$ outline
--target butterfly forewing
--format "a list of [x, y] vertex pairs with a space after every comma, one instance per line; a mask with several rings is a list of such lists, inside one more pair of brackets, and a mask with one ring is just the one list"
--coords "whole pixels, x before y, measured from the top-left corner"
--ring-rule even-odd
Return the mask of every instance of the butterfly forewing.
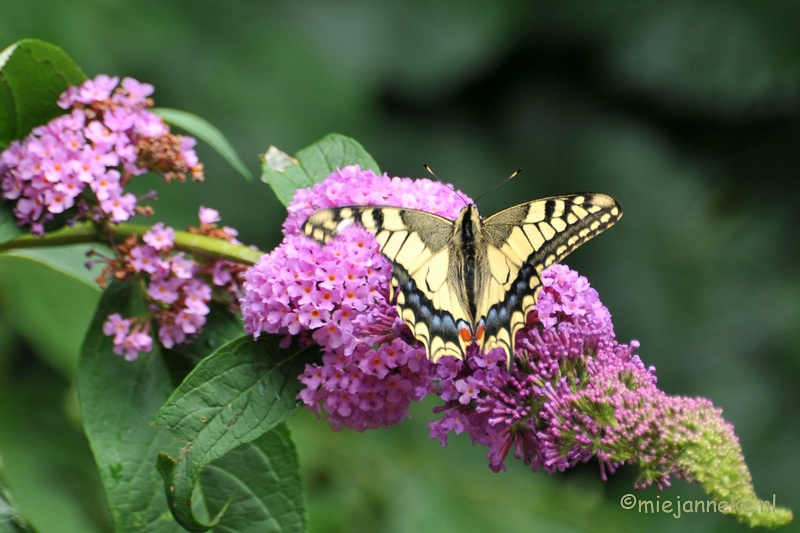
[[381, 206], [350, 206], [317, 211], [304, 223], [303, 232], [321, 243], [327, 242], [347, 225], [354, 223], [362, 226], [375, 235], [383, 254], [393, 264], [392, 297], [396, 299], [399, 314], [418, 340], [424, 344], [429, 358], [435, 361], [446, 354], [464, 359], [468, 340], [460, 333], [465, 327], [472, 329], [463, 294], [463, 283], [458, 283], [458, 262], [453, 255], [451, 239], [453, 231], [453, 222], [437, 215], [415, 210]]
[[[478, 316], [483, 317], [484, 333], [480, 342], [485, 352], [501, 346], [509, 357], [514, 353], [514, 339], [517, 331], [525, 325], [527, 315], [535, 305], [542, 286], [540, 274], [545, 268], [559, 261], [581, 244], [614, 224], [623, 214], [619, 205], [611, 196], [597, 193], [571, 195], [550, 197], [518, 205], [484, 219], [483, 233], [487, 243], [488, 268], [492, 274], [483, 288], [478, 308]], [[509, 279], [500, 289], [501, 280], [507, 280], [510, 275]], [[504, 293], [500, 299], [494, 295], [499, 292]]]

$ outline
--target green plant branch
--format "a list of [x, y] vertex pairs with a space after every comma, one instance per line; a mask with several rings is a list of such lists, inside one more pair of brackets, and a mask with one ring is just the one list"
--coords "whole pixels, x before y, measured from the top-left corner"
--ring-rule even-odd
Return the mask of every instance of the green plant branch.
[[[121, 224], [114, 226], [108, 226], [108, 233], [103, 232], [97, 225], [89, 222], [84, 222], [49, 233], [43, 236], [25, 235], [0, 244], [0, 252], [25, 248], [42, 248], [77, 244], [96, 243], [108, 244], [108, 236], [113, 237], [116, 242], [121, 242], [131, 235], [142, 235], [151, 228], [144, 225]], [[234, 244], [223, 240], [176, 230], [174, 242], [175, 248], [196, 255], [229, 260], [250, 265], [254, 264], [263, 253], [259, 250], [255, 250], [243, 245]]]

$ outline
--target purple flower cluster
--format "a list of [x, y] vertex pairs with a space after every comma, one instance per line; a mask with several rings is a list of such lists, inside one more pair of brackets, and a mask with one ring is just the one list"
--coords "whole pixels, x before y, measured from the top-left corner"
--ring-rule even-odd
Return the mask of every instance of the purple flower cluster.
[[[437, 375], [441, 379], [437, 392], [447, 404], [437, 410], [446, 412], [444, 418], [430, 424], [431, 436], [446, 444], [449, 432], [468, 432], [473, 441], [488, 446], [490, 467], [495, 471], [505, 468], [504, 459], [512, 448], [516, 457], [523, 460], [535, 470], [541, 466], [549, 471], [562, 470], [590, 457], [591, 443], [581, 438], [579, 445], [569, 440], [574, 438], [574, 425], [555, 425], [551, 421], [566, 418], [574, 397], [564, 395], [583, 390], [595, 371], [602, 372], [611, 364], [624, 366], [628, 371], [643, 372], [648, 380], [653, 375], [643, 368], [637, 356], [631, 356], [631, 348], [616, 343], [608, 311], [600, 302], [596, 291], [590, 287], [586, 279], [563, 265], [555, 265], [542, 272], [543, 289], [525, 328], [517, 334], [516, 362], [510, 374], [496, 356], [471, 352], [465, 362], [452, 359], [439, 365]], [[585, 421], [591, 420], [599, 426], [614, 422], [607, 417], [597, 420], [587, 415]], [[575, 416], [586, 415], [579, 408]]]
[[[30, 135], [21, 141], [14, 141], [0, 156], [0, 177], [4, 199], [15, 202], [14, 211], [19, 226], [30, 225], [32, 233], [43, 234], [45, 223], [62, 213], [74, 213], [73, 219], [88, 216], [96, 220], [106, 219], [116, 223], [128, 220], [135, 212], [138, 200], [133, 194], [124, 192], [124, 187], [131, 176], [154, 170], [166, 175], [190, 171], [202, 178], [202, 168], [193, 149], [196, 141], [190, 137], [172, 136], [161, 118], [145, 109], [153, 104], [149, 97], [154, 87], [126, 77], [120, 84], [118, 78], [100, 75], [78, 87], [71, 87], [59, 98], [59, 105], [70, 112], [34, 129]], [[88, 188], [92, 194], [83, 193]]]
[[473, 442], [488, 446], [489, 467], [495, 472], [506, 468], [504, 462], [510, 451], [537, 472], [540, 467], [549, 472], [561, 471], [595, 457], [599, 460], [603, 479], [624, 463], [640, 463], [641, 474], [636, 486], [645, 487], [654, 483], [660, 488], [670, 485], [670, 474], [693, 480], [697, 465], [681, 464], [676, 458], [683, 447], [700, 440], [697, 417], [701, 415], [734, 442], [733, 430], [707, 400], [668, 396], [656, 387], [655, 367], [646, 368], [634, 351], [640, 345], [636, 340], [625, 346], [616, 341], [609, 313], [585, 278], [563, 265], [554, 265], [542, 272], [543, 290], [526, 326], [517, 336], [516, 364], [510, 373], [491, 356], [472, 352], [465, 362], [449, 358], [438, 365], [435, 373], [440, 378], [437, 393], [446, 403], [436, 411], [445, 413], [443, 418], [429, 425], [431, 436], [446, 444], [449, 433], [468, 432]]
[[299, 396], [309, 409], [319, 414], [324, 409], [332, 426], [337, 429], [344, 426], [359, 430], [395, 424], [407, 416], [410, 401], [418, 401], [428, 393], [430, 385], [429, 373], [432, 366], [389, 300], [390, 263], [381, 255], [375, 237], [359, 227], [350, 226], [324, 247], [300, 234], [300, 227], [309, 215], [320, 208], [364, 204], [391, 205], [434, 212], [454, 219], [464, 204], [454, 191], [434, 181], [393, 178], [348, 165], [311, 189], [299, 189], [288, 209], [290, 214], [284, 225], [285, 239], [278, 248], [263, 258], [246, 273], [245, 296], [241, 303], [246, 331], [256, 336], [264, 332], [299, 338], [299, 342], [314, 342], [323, 349], [322, 365], [308, 365], [300, 380], [306, 387]]
[[[148, 352], [152, 349], [153, 339], [149, 334], [151, 319], [155, 319], [158, 325], [158, 337], [162, 346], [171, 348], [184, 342], [190, 336], [197, 334], [205, 323], [210, 310], [209, 305], [214, 290], [234, 291], [238, 297], [235, 263], [224, 260], [206, 261], [200, 262], [182, 252], [174, 252], [175, 230], [158, 222], [142, 236], [142, 243], [133, 237], [117, 248], [123, 259], [112, 263], [106, 268], [116, 279], [139, 278], [145, 287], [149, 316], [124, 319], [116, 313], [109, 316], [103, 327], [104, 334], [114, 337], [114, 352], [130, 360], [135, 360], [141, 351]], [[199, 213], [201, 228], [234, 243], [236, 232], [230, 228], [217, 229], [215, 222], [219, 221], [218, 211], [201, 206]]]
[[133, 319], [123, 319], [121, 315], [117, 313], [110, 314], [103, 326], [102, 330], [105, 335], [113, 337], [113, 351], [118, 355], [124, 355], [126, 360], [131, 361], [137, 359], [140, 351], [148, 352], [152, 349], [153, 339], [149, 334], [150, 322], [137, 322]]

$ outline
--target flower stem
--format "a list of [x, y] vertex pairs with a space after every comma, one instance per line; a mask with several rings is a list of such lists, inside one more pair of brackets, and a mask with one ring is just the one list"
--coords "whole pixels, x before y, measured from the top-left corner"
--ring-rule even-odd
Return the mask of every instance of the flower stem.
[[[50, 247], [97, 242], [107, 244], [108, 240], [107, 234], [100, 230], [97, 225], [90, 222], [83, 222], [41, 236], [25, 235], [0, 244], [0, 252], [25, 248], [31, 248]], [[234, 244], [223, 240], [182, 231], [175, 231], [174, 245], [176, 249], [203, 256], [224, 259], [250, 265], [254, 264], [263, 253], [259, 250], [255, 250], [243, 245]], [[149, 226], [126, 224], [108, 226], [111, 235], [119, 242], [124, 241], [129, 235], [142, 235], [149, 230]]]

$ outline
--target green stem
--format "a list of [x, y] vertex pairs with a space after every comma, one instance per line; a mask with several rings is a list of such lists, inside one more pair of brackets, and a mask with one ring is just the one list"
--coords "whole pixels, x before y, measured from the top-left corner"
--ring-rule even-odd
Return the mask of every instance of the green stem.
[[[256, 262], [263, 252], [215, 238], [190, 233], [183, 231], [175, 231], [174, 245], [176, 249], [203, 256], [213, 258], [226, 259], [240, 263], [252, 265]], [[97, 242], [107, 244], [109, 239], [94, 223], [84, 222], [42, 236], [26, 235], [18, 237], [10, 241], [0, 244], [0, 252], [25, 248], [49, 247]], [[141, 236], [151, 228], [143, 225], [121, 224], [116, 226], [110, 226], [111, 234], [117, 242], [121, 242], [131, 235]]]

